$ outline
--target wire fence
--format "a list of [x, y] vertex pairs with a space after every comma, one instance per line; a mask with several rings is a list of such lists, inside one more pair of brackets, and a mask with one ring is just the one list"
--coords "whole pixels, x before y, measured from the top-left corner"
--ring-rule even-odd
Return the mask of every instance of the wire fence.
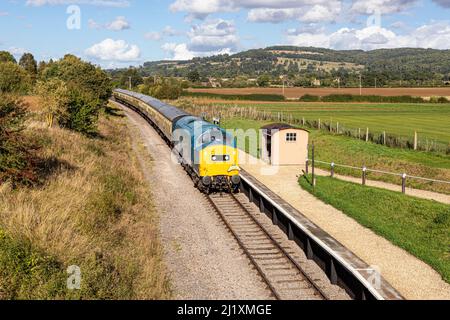
[[[322, 164], [328, 166], [330, 171], [330, 176], [333, 177], [335, 176], [335, 169], [340, 167], [349, 169], [358, 170], [361, 174], [361, 179], [362, 185], [366, 185], [367, 179], [367, 174], [370, 172], [379, 174], [384, 175], [388, 175], [402, 178], [401, 179], [401, 184], [402, 192], [406, 194], [407, 183], [408, 179], [412, 179], [441, 184], [448, 185], [450, 190], [450, 181], [429, 178], [412, 175], [405, 173], [398, 173], [386, 171], [364, 167], [357, 167], [349, 165], [343, 164], [338, 164], [333, 162], [329, 162], [314, 160], [314, 163]], [[314, 165], [313, 164], [311, 159], [306, 159], [306, 173], [309, 174], [309, 167]]]
[[347, 136], [356, 139], [396, 148], [410, 149], [421, 151], [430, 151], [450, 154], [450, 143], [441, 141], [424, 136], [417, 131], [411, 132], [411, 136], [403, 136], [399, 134], [391, 134], [386, 131], [376, 130], [367, 126], [359, 128], [349, 127], [337, 121], [325, 121], [322, 119], [313, 119], [296, 114], [281, 112], [276, 112], [258, 109], [257, 107], [244, 107], [237, 105], [228, 106], [207, 104], [208, 105], [198, 105], [189, 100], [181, 100], [178, 104], [179, 107], [193, 114], [210, 118], [217, 117], [223, 120], [237, 118], [264, 121], [271, 121], [284, 122], [304, 128], [315, 129], [333, 134]]

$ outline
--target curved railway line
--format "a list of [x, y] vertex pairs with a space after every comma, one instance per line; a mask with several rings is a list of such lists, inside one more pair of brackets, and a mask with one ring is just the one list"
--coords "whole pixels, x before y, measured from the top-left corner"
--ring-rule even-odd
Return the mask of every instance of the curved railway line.
[[280, 242], [256, 216], [252, 209], [250, 204], [241, 197], [243, 195], [225, 194], [213, 194], [206, 196], [229, 230], [236, 239], [240, 246], [251, 261], [271, 291], [274, 297], [279, 300], [329, 300], [328, 295], [319, 288], [315, 282], [309, 275], [305, 273], [300, 265], [296, 260], [295, 253], [284, 247]]
[[[220, 193], [204, 195], [255, 267], [276, 299], [313, 299], [317, 300], [332, 299], [404, 299], [401, 295], [375, 270], [355, 255], [272, 191], [242, 169], [240, 175], [240, 194]], [[161, 134], [161, 128], [138, 108], [125, 103], [121, 106], [127, 106], [139, 113]], [[170, 147], [169, 135], [162, 135]], [[154, 102], [150, 96], [148, 104]], [[309, 262], [316, 266], [311, 269]], [[175, 108], [167, 105], [170, 111]]]

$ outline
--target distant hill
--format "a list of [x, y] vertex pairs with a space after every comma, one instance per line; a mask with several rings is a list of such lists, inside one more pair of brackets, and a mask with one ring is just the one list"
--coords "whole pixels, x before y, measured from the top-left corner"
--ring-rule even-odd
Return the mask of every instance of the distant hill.
[[142, 76], [150, 76], [157, 75], [171, 77], [186, 77], [192, 71], [197, 71], [203, 79], [212, 77], [220, 79], [241, 77], [256, 78], [264, 74], [268, 75], [275, 79], [282, 75], [286, 76], [295, 85], [309, 85], [312, 79], [320, 79], [322, 85], [334, 85], [339, 77], [340, 86], [359, 85], [359, 74], [363, 75], [363, 84], [368, 86], [375, 85], [375, 81], [380, 85], [407, 85], [411, 86], [428, 85], [443, 85], [449, 81], [450, 71], [450, 50], [420, 49], [416, 48], [382, 49], [369, 51], [355, 50], [337, 50], [309, 47], [281, 46], [275, 46], [262, 49], [249, 50], [232, 55], [221, 55], [202, 58], [196, 58], [186, 61], [162, 61], [146, 62], [139, 70]]

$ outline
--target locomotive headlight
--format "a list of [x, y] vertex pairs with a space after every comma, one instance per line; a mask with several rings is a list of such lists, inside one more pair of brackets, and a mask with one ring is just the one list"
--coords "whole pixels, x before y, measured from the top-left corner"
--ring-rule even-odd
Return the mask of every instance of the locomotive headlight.
[[229, 161], [230, 160], [230, 156], [228, 155], [227, 155], [224, 157], [225, 161]]
[[213, 155], [215, 156], [212, 156], [212, 161], [217, 161], [217, 156]]

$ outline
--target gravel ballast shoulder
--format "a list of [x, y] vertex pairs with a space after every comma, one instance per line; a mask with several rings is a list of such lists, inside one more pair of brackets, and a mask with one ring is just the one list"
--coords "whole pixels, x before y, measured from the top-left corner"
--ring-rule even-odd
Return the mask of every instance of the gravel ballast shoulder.
[[[172, 162], [170, 149], [144, 119], [134, 112], [128, 109], [124, 109], [125, 113], [129, 119], [135, 149], [143, 148], [138, 144], [145, 144], [143, 150], [137, 150], [137, 154], [141, 153], [140, 160], [145, 175], [150, 184], [153, 197], [156, 208], [159, 213], [160, 237], [165, 253], [165, 262], [170, 274], [174, 299], [272, 299], [270, 292], [248, 259], [240, 249], [235, 240], [212, 209], [205, 197], [194, 188], [192, 181], [179, 164]], [[145, 160], [152, 157], [151, 165]]]

